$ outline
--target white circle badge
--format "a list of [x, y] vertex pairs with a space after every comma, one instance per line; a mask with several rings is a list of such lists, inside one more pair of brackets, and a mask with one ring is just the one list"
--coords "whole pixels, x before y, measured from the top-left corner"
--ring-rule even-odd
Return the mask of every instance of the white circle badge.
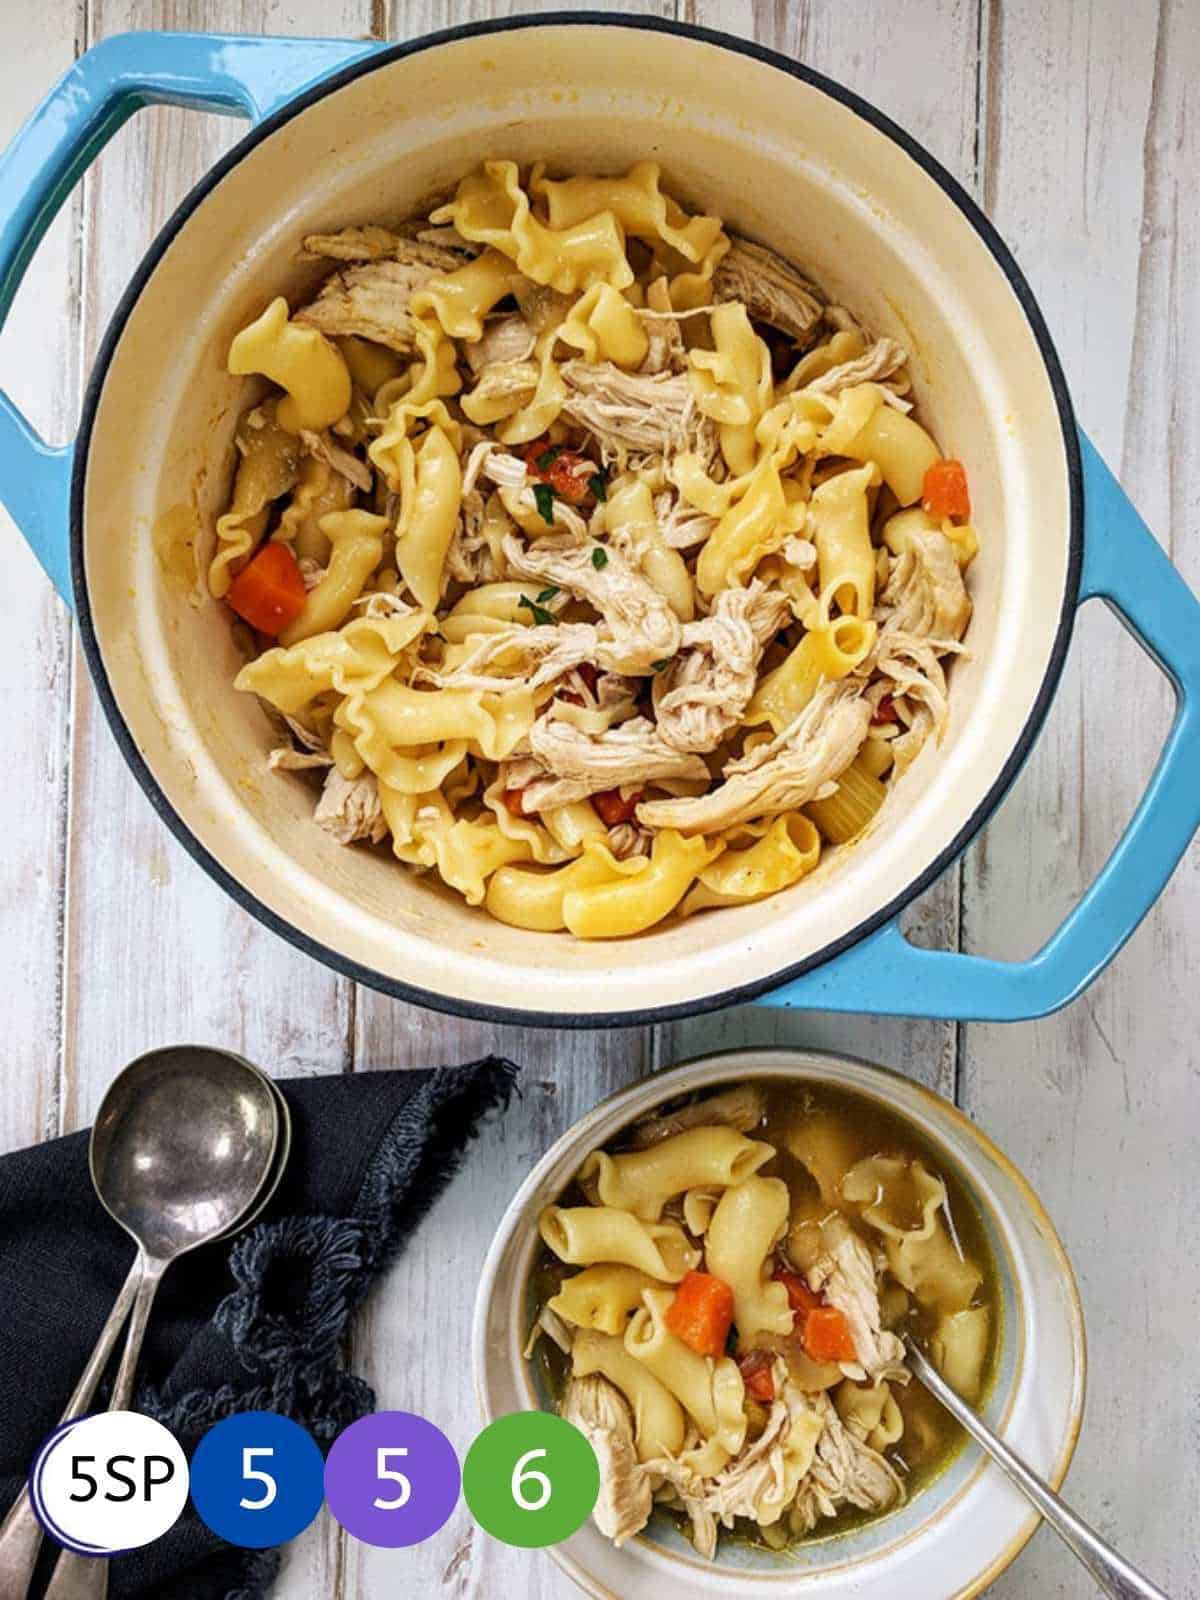
[[41, 1444], [28, 1478], [33, 1508], [46, 1533], [61, 1546], [83, 1555], [107, 1556], [147, 1545], [170, 1530], [186, 1507], [190, 1473], [184, 1451], [166, 1427], [150, 1417], [120, 1410], [66, 1422]]

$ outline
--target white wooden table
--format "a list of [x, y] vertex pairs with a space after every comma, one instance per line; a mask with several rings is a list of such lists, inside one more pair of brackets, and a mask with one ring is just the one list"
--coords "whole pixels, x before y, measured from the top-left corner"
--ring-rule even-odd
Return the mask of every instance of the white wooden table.
[[[1081, 1281], [1091, 1346], [1090, 1405], [1068, 1490], [1072, 1501], [1175, 1597], [1200, 1595], [1200, 1404], [1194, 1348], [1200, 1286], [1194, 1183], [1200, 1149], [1196, 1057], [1197, 851], [1110, 972], [1065, 1014], [1009, 1028], [736, 1011], [645, 1031], [579, 1035], [492, 1030], [392, 1002], [318, 967], [241, 913], [172, 842], [126, 770], [93, 696], [67, 612], [8, 526], [0, 601], [0, 736], [8, 778], [0, 790], [0, 927], [7, 977], [0, 1003], [0, 1151], [87, 1124], [112, 1073], [141, 1050], [181, 1039], [232, 1046], [279, 1074], [357, 1071], [455, 1061], [498, 1047], [525, 1063], [524, 1100], [493, 1128], [358, 1324], [353, 1358], [386, 1406], [424, 1411], [464, 1450], [477, 1427], [468, 1371], [468, 1327], [476, 1273], [496, 1216], [531, 1163], [567, 1124], [609, 1090], [677, 1057], [749, 1041], [801, 1042], [849, 1050], [897, 1066], [958, 1099], [1034, 1180], [1059, 1225]], [[1081, 419], [1194, 587], [1200, 584], [1200, 23], [1193, 0], [760, 0], [627, 0], [623, 9], [653, 10], [756, 38], [854, 87], [910, 129], [982, 200], [1029, 275], [1057, 340]], [[1050, 721], [1014, 793], [959, 867], [928, 895], [916, 915], [931, 942], [1008, 957], [1034, 949], [1093, 876], [1139, 796], [1170, 718], [1164, 683], [1105, 611], [1084, 613]], [[46, 241], [0, 343], [0, 378], [53, 440], [73, 431], [82, 380], [121, 289], [172, 206], [242, 130], [237, 122], [168, 109], [143, 112], [108, 148]], [[0, 130], [6, 139], [74, 54], [117, 30], [156, 27], [398, 38], [524, 6], [432, 0], [6, 0], [0, 11]], [[386, 1594], [563, 1597], [575, 1592], [546, 1557], [494, 1544], [460, 1508], [438, 1536], [415, 1550], [391, 1555], [346, 1541], [324, 1514], [288, 1555], [280, 1596], [380, 1600]], [[1044, 1530], [992, 1592], [1028, 1600], [1093, 1592], [1071, 1559]]]

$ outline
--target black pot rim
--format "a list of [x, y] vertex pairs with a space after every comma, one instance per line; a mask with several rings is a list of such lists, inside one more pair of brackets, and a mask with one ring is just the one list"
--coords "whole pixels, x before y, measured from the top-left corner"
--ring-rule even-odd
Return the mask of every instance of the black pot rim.
[[[187, 852], [246, 911], [301, 951], [346, 977], [389, 996], [441, 1012], [493, 1024], [584, 1029], [645, 1025], [676, 1020], [751, 1001], [829, 962], [891, 921], [955, 861], [1007, 793], [1043, 724], [1061, 675], [1071, 637], [1082, 568], [1084, 513], [1082, 466], [1072, 405], [1060, 362], [1037, 302], [1013, 256], [988, 218], [962, 185], [907, 132], [863, 98], [815, 70], [756, 43], [673, 19], [580, 11], [539, 13], [461, 25], [389, 46], [385, 44], [298, 94], [252, 129], [191, 190], [160, 231], [125, 290], [105, 334], [86, 389], [74, 457], [70, 505], [71, 574], [82, 645], [105, 715], [125, 759], [155, 810]], [[1059, 416], [1070, 491], [1068, 570], [1054, 643], [1040, 689], [1018, 740], [988, 792], [950, 842], [900, 894], [821, 950], [743, 985], [670, 1005], [607, 1012], [562, 1014], [489, 1006], [424, 989], [368, 968], [295, 928], [241, 884], [192, 832], [164, 795], [122, 716], [106, 670], [90, 604], [84, 557], [83, 515], [87, 460], [104, 380], [127, 321], [148, 280], [181, 227], [231, 169], [292, 118], [354, 80], [397, 60], [467, 38], [545, 26], [598, 26], [662, 32], [694, 40], [752, 58], [825, 93], [891, 139], [932, 178], [968, 220], [1001, 269], [1021, 307], [1040, 350]]]

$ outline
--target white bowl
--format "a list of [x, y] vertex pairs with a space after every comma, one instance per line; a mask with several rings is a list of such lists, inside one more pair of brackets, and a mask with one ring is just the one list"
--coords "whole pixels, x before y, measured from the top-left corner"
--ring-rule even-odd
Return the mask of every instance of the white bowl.
[[[522, 1354], [532, 1315], [526, 1286], [539, 1244], [536, 1217], [570, 1182], [587, 1153], [660, 1104], [684, 1092], [754, 1078], [806, 1081], [856, 1090], [912, 1122], [957, 1172], [976, 1202], [997, 1261], [1003, 1306], [999, 1369], [983, 1414], [994, 1430], [1056, 1488], [1066, 1475], [1081, 1425], [1085, 1382], [1085, 1343], [1081, 1308], [1072, 1270], [1051, 1221], [1024, 1177], [957, 1108], [929, 1090], [883, 1068], [840, 1056], [789, 1050], [750, 1049], [695, 1060], [649, 1078], [609, 1098], [576, 1123], [537, 1164], [506, 1211], [484, 1265], [474, 1316], [473, 1361], [477, 1397], [486, 1420], [546, 1403]], [[969, 1442], [944, 1472], [901, 1509], [843, 1535], [833, 1535], [778, 1554], [731, 1541], [721, 1544], [715, 1563], [704, 1562], [666, 1519], [659, 1518], [619, 1552], [590, 1523], [548, 1554], [588, 1594], [604, 1597], [654, 1593], [656, 1600], [701, 1595], [801, 1594], [811, 1600], [870, 1594], [949, 1600], [977, 1595], [1013, 1560], [1037, 1526], [1038, 1517], [994, 1465]]]

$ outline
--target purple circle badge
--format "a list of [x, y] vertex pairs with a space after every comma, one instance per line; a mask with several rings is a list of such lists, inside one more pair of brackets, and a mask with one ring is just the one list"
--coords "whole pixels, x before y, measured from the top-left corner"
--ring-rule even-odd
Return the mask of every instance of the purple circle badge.
[[390, 1411], [364, 1417], [345, 1430], [334, 1443], [325, 1464], [325, 1496], [332, 1515], [351, 1536], [373, 1547], [396, 1548], [417, 1545], [432, 1536], [447, 1522], [457, 1503], [461, 1487], [461, 1473], [456, 1451], [444, 1433], [425, 1418], [408, 1412]]

